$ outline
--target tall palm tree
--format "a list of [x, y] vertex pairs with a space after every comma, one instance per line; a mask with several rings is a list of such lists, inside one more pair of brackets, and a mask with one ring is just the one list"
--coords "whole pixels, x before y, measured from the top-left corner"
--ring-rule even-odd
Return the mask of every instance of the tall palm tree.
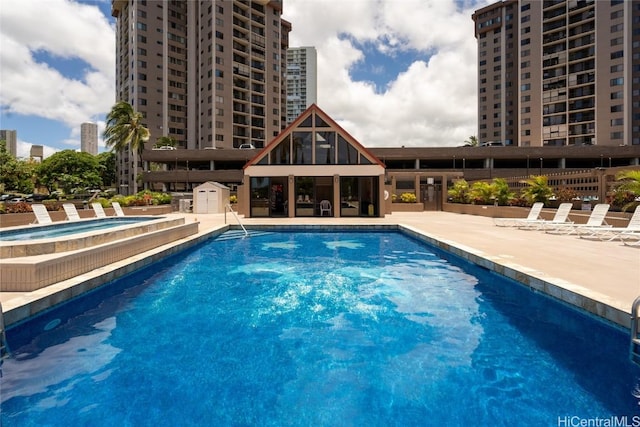
[[472, 135], [465, 141], [465, 146], [473, 147], [477, 147], [479, 145], [477, 137]]
[[144, 143], [148, 141], [150, 137], [150, 131], [142, 124], [143, 116], [141, 113], [135, 111], [129, 103], [122, 101], [118, 101], [112, 108], [106, 118], [106, 126], [103, 134], [106, 146], [117, 152], [122, 152], [129, 148], [137, 154], [141, 154], [144, 147]]
[[626, 170], [620, 172], [616, 174], [616, 181], [622, 181], [617, 188], [618, 190], [627, 191], [634, 194], [636, 196], [640, 196], [640, 170]]

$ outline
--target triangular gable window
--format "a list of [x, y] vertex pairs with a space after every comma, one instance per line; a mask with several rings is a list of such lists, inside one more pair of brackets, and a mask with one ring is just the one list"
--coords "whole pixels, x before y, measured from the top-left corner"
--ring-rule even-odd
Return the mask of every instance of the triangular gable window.
[[329, 124], [323, 120], [320, 116], [316, 114], [315, 117], [315, 126], [318, 127], [331, 127], [330, 124]]
[[299, 118], [297, 124], [291, 127], [275, 141], [262, 153], [256, 157], [251, 163], [261, 165], [369, 165], [376, 164], [377, 160], [369, 154], [365, 150], [329, 118], [320, 114], [320, 110], [314, 106]]
[[310, 115], [306, 117], [298, 127], [303, 128], [310, 128], [314, 125], [312, 125], [312, 121], [313, 115], [310, 114]]

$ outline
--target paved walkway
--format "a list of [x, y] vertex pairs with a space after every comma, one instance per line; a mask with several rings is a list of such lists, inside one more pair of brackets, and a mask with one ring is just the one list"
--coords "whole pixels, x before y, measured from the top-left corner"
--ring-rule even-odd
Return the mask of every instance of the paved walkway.
[[[562, 299], [580, 305], [591, 304], [595, 301], [606, 307], [611, 307], [623, 313], [629, 313], [634, 299], [640, 295], [640, 248], [625, 246], [620, 241], [606, 242], [581, 239], [571, 235], [554, 235], [536, 231], [527, 231], [494, 226], [492, 218], [439, 212], [422, 212], [418, 213], [394, 213], [383, 218], [316, 218], [270, 219], [241, 218], [243, 224], [323, 224], [327, 225], [348, 224], [401, 224], [419, 231], [427, 236], [497, 264], [557, 286], [556, 291]], [[25, 294], [0, 292], [0, 300], [5, 311], [31, 303], [49, 291], [45, 289]], [[225, 225], [225, 214], [179, 214], [186, 217], [187, 222], [197, 220], [200, 224], [199, 236]], [[66, 283], [51, 285], [57, 288], [76, 285], [79, 280], [71, 280]], [[601, 315], [602, 307], [584, 307]], [[226, 214], [226, 222], [236, 224], [232, 214]], [[625, 324], [629, 320], [621, 318], [618, 323]], [[122, 267], [123, 262], [110, 267]], [[150, 255], [140, 254], [140, 259]], [[565, 296], [564, 289], [571, 291]], [[95, 274], [104, 274], [103, 270]]]

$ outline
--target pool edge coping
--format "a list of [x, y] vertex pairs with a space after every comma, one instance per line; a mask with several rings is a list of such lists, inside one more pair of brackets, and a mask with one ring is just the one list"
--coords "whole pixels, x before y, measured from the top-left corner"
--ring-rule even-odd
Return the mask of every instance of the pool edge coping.
[[[325, 230], [330, 231], [359, 230], [400, 231], [423, 242], [497, 274], [578, 310], [626, 330], [630, 330], [630, 313], [615, 305], [623, 305], [615, 301], [604, 302], [589, 295], [594, 293], [581, 286], [558, 279], [545, 278], [543, 273], [509, 262], [498, 257], [491, 257], [479, 251], [456, 242], [434, 237], [423, 231], [409, 225], [399, 224], [348, 224], [330, 225], [308, 224], [254, 224], [246, 226], [247, 230], [255, 229], [280, 231], [289, 230]], [[188, 249], [228, 230], [241, 229], [236, 225], [225, 224], [142, 253], [125, 261], [118, 262], [32, 292], [24, 296], [13, 298], [3, 303], [5, 323], [5, 328], [11, 328], [62, 303], [76, 298], [109, 282], [123, 277], [132, 272]], [[605, 295], [599, 299], [608, 300]]]

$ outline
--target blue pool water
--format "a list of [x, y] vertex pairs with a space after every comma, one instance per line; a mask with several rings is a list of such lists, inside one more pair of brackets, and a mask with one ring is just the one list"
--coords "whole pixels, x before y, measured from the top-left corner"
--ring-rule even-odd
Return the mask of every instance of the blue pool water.
[[558, 425], [559, 416], [586, 419], [626, 416], [629, 423], [639, 412], [640, 369], [628, 361], [628, 336], [620, 330], [403, 235], [395, 232], [351, 233], [305, 233], [289, 232], [239, 239], [218, 238], [103, 287], [97, 292], [7, 331], [13, 357], [4, 362], [0, 413], [3, 426], [86, 426], [280, 425], [323, 426], [524, 425], [539, 426]]
[[21, 241], [37, 239], [53, 238], [94, 231], [102, 230], [129, 224], [134, 224], [152, 220], [156, 220], [160, 217], [110, 217], [72, 222], [63, 222], [47, 225], [26, 227], [21, 229], [7, 230], [0, 231], [0, 241]]

